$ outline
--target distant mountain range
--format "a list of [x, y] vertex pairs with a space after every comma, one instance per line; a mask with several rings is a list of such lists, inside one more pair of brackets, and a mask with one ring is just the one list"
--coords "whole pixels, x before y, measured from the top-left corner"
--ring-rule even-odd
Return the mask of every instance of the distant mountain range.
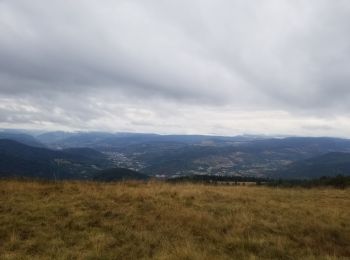
[[93, 132], [82, 132], [70, 133], [57, 131], [59, 132], [49, 132], [36, 136], [36, 140], [53, 148], [80, 147], [89, 147], [101, 150], [114, 150], [114, 149], [132, 145], [138, 145], [148, 143], [169, 143], [192, 144], [203, 144], [208, 143], [222, 144], [234, 142], [255, 140], [263, 138], [256, 136], [238, 136], [232, 137], [216, 136], [194, 135], [163, 135], [153, 134], [131, 133], [117, 133]]
[[350, 139], [298, 137], [274, 138], [263, 136], [237, 136], [231, 137], [192, 135], [167, 135], [123, 133], [83, 132], [70, 133], [64, 132], [51, 132], [32, 135], [26, 133], [1, 131], [0, 136], [0, 172], [2, 176], [20, 174], [31, 177], [40, 177], [78, 179], [92, 179], [98, 171], [113, 168], [125, 168], [152, 176], [165, 177], [170, 177], [199, 174], [223, 175], [264, 177], [307, 178], [319, 177], [324, 175], [349, 174], [345, 158], [350, 152]]

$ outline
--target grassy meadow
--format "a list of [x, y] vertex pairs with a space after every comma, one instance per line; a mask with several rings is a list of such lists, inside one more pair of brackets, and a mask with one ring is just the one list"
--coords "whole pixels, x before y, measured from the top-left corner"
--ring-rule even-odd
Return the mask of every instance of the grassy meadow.
[[350, 259], [350, 189], [316, 188], [312, 189], [294, 188], [275, 188], [255, 186], [221, 186], [194, 184], [173, 184], [153, 182], [145, 183], [128, 182], [122, 183], [64, 182], [52, 183], [46, 182], [3, 180], [0, 184], [0, 259]]

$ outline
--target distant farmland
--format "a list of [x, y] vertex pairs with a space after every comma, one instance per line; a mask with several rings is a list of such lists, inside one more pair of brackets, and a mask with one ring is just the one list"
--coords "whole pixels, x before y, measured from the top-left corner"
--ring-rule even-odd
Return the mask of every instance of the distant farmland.
[[0, 259], [173, 259], [330, 259], [344, 259], [350, 257], [350, 189], [317, 188], [313, 189], [291, 188], [274, 188], [255, 186], [221, 186], [194, 184], [143, 183], [129, 182], [111, 184], [88, 182], [41, 182], [2, 180], [0, 184]]

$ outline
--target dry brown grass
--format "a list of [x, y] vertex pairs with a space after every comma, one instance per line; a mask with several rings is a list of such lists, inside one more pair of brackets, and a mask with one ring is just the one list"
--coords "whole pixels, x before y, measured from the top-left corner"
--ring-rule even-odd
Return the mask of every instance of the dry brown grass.
[[345, 259], [350, 257], [350, 190], [322, 189], [282, 189], [262, 187], [212, 186], [190, 184], [142, 183], [129, 183], [110, 184], [71, 182], [49, 183], [11, 181], [0, 181], [0, 259], [185, 259]]

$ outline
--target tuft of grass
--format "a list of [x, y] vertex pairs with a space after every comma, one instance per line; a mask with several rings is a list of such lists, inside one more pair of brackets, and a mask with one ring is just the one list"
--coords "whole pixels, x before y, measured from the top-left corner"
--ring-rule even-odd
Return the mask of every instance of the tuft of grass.
[[0, 259], [343, 259], [350, 258], [350, 189], [319, 188], [315, 189], [230, 186], [214, 186], [198, 184], [175, 184], [152, 182], [145, 183], [129, 182], [116, 183], [72, 182], [60, 182], [56, 183], [6, 180], [0, 182]]

